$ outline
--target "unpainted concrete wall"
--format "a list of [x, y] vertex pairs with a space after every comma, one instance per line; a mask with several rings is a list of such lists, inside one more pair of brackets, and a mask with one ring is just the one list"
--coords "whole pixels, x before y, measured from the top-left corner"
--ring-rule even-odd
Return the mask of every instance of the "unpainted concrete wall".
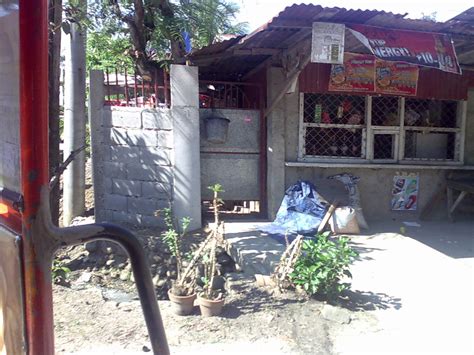
[[[259, 132], [260, 112], [252, 110], [220, 109], [213, 111], [209, 109], [200, 109], [201, 135], [201, 193], [203, 199], [212, 199], [212, 193], [207, 187], [219, 183], [223, 185], [224, 191], [221, 197], [225, 200], [260, 200], [259, 177]], [[230, 120], [227, 139], [225, 143], [213, 143], [206, 140], [205, 119], [212, 115], [224, 117]], [[227, 151], [231, 154], [221, 154]], [[214, 154], [210, 152], [219, 152]]]
[[18, 10], [11, 10], [10, 14], [3, 14], [0, 18], [0, 186], [19, 192], [20, 192], [20, 171], [19, 148], [19, 129], [20, 125], [19, 120], [19, 48], [18, 50], [19, 38]]
[[190, 229], [201, 228], [199, 142], [199, 128], [197, 78], [197, 67], [171, 66], [171, 98], [174, 103], [171, 109], [150, 109], [126, 107], [108, 107], [103, 105], [103, 73], [95, 71], [91, 72], [91, 100], [89, 106], [95, 198], [95, 206], [96, 220], [131, 224], [149, 227], [164, 226], [162, 215], [156, 216], [157, 211], [167, 207], [172, 207], [175, 218], [192, 217]]
[[[419, 184], [418, 207], [416, 211], [392, 211], [390, 206], [393, 177], [397, 173], [397, 169], [347, 168], [322, 168], [314, 167], [306, 168], [285, 167], [285, 161], [292, 162], [297, 161], [298, 146], [299, 112], [299, 92], [294, 92], [285, 96], [277, 107], [268, 118], [268, 146], [269, 152], [268, 164], [269, 212], [270, 218], [274, 218], [283, 196], [284, 190], [300, 179], [314, 181], [332, 175], [345, 172], [351, 173], [361, 178], [359, 185], [361, 196], [361, 201], [365, 216], [369, 220], [391, 219], [404, 221], [417, 219], [424, 208], [434, 195], [445, 190], [445, 180], [448, 172], [444, 170], [431, 170], [411, 169], [403, 172], [415, 173], [419, 174]], [[474, 90], [470, 90], [469, 94], [465, 150], [465, 163], [469, 165], [474, 164]], [[268, 75], [268, 95], [270, 99], [283, 84], [284, 76], [279, 68], [270, 68]], [[430, 214], [431, 218], [447, 218], [445, 194], [441, 198], [431, 209]], [[462, 210], [469, 210], [469, 202], [465, 202], [458, 208]], [[470, 172], [460, 172], [456, 175], [466, 175]]]
[[102, 137], [100, 151], [101, 169], [100, 173], [104, 189], [100, 198], [96, 203], [96, 207], [99, 219], [114, 222], [123, 222], [146, 226], [158, 226], [163, 224], [161, 219], [155, 217], [155, 212], [160, 209], [171, 206], [174, 179], [172, 166], [173, 152], [173, 139], [171, 111], [167, 109], [148, 109], [117, 107], [104, 107], [102, 113], [103, 120], [100, 128]]

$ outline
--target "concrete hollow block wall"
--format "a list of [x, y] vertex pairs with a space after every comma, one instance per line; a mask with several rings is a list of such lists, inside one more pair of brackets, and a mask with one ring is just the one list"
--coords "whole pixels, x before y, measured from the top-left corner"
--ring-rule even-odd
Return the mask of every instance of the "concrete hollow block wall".
[[171, 207], [176, 218], [191, 217], [190, 231], [201, 227], [200, 191], [198, 85], [197, 67], [179, 66], [172, 65], [171, 70], [171, 108], [151, 108], [104, 106], [103, 73], [99, 71], [92, 71], [90, 76], [91, 88], [89, 107], [89, 116], [91, 131], [91, 137], [96, 220], [129, 224], [145, 227], [164, 227], [163, 214], [159, 212], [164, 208]]
[[139, 225], [148, 227], [163, 226], [163, 219], [156, 216], [158, 210], [172, 206], [174, 178], [173, 163], [173, 138], [171, 110], [167, 109], [149, 109], [118, 107], [103, 107], [103, 121], [101, 129], [102, 140], [99, 149], [101, 166], [93, 172], [101, 176], [103, 189], [98, 191], [100, 198], [96, 202], [97, 214], [101, 220]]

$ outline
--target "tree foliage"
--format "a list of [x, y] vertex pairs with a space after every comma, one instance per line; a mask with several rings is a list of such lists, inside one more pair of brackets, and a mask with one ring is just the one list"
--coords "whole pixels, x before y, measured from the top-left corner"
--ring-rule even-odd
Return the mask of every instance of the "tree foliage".
[[222, 34], [244, 34], [247, 29], [246, 23], [235, 23], [235, 16], [239, 9], [237, 5], [227, 0], [94, 0], [89, 2], [89, 13], [93, 23], [88, 42], [88, 56], [91, 66], [107, 66], [115, 58], [124, 63], [129, 62], [123, 57], [127, 55], [142, 73], [146, 73], [164, 61], [170, 61], [179, 62], [184, 60], [186, 52], [183, 36], [186, 32], [190, 36], [193, 48], [199, 48], [212, 43]]

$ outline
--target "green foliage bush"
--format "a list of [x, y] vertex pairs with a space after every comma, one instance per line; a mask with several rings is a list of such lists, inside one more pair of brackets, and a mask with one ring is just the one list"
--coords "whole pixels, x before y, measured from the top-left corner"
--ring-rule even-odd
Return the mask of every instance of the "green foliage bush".
[[69, 278], [71, 271], [68, 267], [65, 266], [63, 262], [57, 259], [53, 259], [52, 270], [52, 279], [55, 284], [63, 285], [64, 286], [68, 286], [69, 284]]
[[349, 266], [358, 254], [349, 246], [347, 237], [341, 237], [333, 241], [329, 239], [329, 232], [315, 236], [317, 239], [304, 240], [302, 246], [302, 252], [296, 263], [293, 271], [290, 275], [290, 279], [295, 286], [301, 286], [309, 296], [317, 294], [328, 297], [332, 297], [336, 296], [344, 290], [350, 287], [350, 283], [341, 281], [345, 278], [351, 278], [352, 276], [349, 270]]

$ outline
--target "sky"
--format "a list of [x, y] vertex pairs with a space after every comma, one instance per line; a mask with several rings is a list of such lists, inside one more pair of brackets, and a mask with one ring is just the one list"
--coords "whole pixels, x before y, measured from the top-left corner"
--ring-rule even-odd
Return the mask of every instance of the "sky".
[[407, 18], [420, 18], [423, 14], [430, 15], [436, 11], [436, 21], [444, 21], [448, 20], [474, 5], [471, 0], [372, 0], [322, 0], [314, 1], [270, 0], [232, 0], [240, 6], [240, 13], [237, 19], [240, 22], [248, 22], [250, 32], [261, 26], [274, 17], [286, 7], [295, 3], [298, 4], [303, 3], [320, 5], [326, 7], [343, 7], [349, 9], [376, 10], [382, 10], [401, 14], [408, 13]]

